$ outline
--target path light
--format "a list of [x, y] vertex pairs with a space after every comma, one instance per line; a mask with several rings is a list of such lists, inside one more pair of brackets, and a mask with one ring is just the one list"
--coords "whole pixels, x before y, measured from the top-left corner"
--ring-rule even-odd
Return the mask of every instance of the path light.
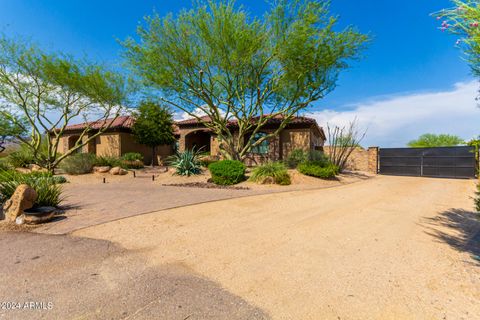
[[106, 182], [106, 178], [104, 176], [103, 181], [104, 185]]
[[152, 175], [152, 181], [155, 181], [155, 175]]
[[133, 176], [135, 179], [136, 175], [136, 171], [133, 171]]

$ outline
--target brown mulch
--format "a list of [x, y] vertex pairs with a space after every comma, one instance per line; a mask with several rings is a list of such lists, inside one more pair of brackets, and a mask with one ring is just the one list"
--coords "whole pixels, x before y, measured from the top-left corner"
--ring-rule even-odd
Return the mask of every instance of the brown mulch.
[[17, 225], [17, 224], [13, 222], [9, 222], [5, 220], [1, 221], [0, 222], [0, 232], [5, 231], [25, 232], [27, 232], [39, 226], [37, 225], [27, 225], [25, 224], [21, 225]]
[[249, 190], [251, 189], [247, 187], [231, 186], [227, 186], [217, 185], [213, 183], [207, 182], [190, 182], [192, 183], [187, 183], [167, 184], [163, 184], [163, 186], [185, 187], [196, 188], [218, 189], [222, 189], [241, 190]]

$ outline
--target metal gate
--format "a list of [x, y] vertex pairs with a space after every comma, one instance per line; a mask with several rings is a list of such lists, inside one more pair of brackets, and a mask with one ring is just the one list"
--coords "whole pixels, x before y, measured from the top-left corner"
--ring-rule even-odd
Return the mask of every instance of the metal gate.
[[389, 175], [419, 176], [430, 177], [461, 178], [474, 178], [476, 175], [477, 162], [475, 152], [475, 147], [438, 147], [436, 148], [388, 148], [379, 150], [379, 173]]

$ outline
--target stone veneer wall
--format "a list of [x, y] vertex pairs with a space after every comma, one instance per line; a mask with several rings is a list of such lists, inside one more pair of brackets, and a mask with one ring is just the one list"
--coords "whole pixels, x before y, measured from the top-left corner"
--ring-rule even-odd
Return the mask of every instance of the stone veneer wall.
[[[345, 169], [356, 171], [362, 171], [377, 174], [378, 152], [378, 147], [370, 147], [366, 149], [359, 147], [357, 147], [352, 153], [347, 163], [347, 168]], [[331, 151], [331, 146], [324, 146], [324, 152], [328, 155]]]

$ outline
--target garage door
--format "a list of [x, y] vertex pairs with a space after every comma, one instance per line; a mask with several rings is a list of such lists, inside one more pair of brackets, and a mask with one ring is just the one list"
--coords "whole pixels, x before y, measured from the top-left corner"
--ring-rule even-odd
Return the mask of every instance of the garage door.
[[389, 175], [421, 176], [428, 177], [467, 178], [474, 178], [476, 175], [476, 160], [474, 147], [441, 147], [437, 148], [383, 148], [379, 150], [379, 173]]

